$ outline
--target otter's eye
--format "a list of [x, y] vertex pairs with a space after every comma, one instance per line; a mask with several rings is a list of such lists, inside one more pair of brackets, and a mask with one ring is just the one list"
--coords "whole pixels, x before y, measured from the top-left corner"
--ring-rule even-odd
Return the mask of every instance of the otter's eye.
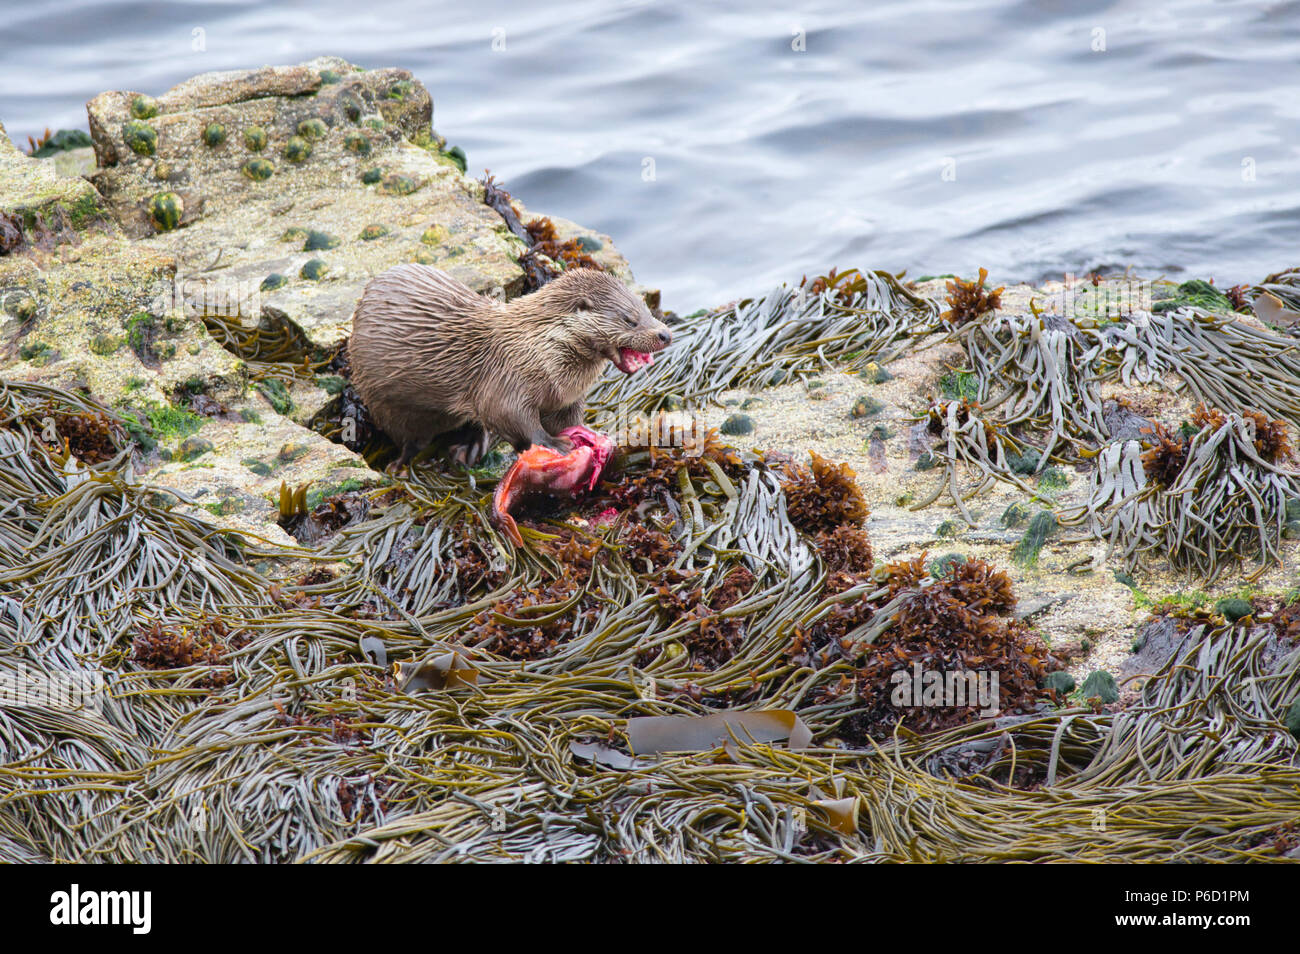
[[625, 315], [625, 321], [629, 327], [636, 327], [638, 323], [637, 317], [630, 315]]

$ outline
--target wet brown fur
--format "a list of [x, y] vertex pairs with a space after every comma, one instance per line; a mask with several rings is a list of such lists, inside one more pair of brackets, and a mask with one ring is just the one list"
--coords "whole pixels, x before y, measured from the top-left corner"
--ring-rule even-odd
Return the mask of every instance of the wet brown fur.
[[567, 452], [567, 439], [556, 436], [565, 428], [582, 422], [587, 392], [620, 346], [646, 352], [661, 351], [671, 337], [666, 326], [653, 317], [642, 301], [613, 276], [588, 268], [568, 272], [533, 293], [505, 303], [480, 295], [435, 267], [413, 264], [395, 266], [368, 282], [353, 317], [353, 334], [348, 346], [353, 383], [378, 425], [402, 447], [404, 460], [441, 434], [459, 430], [452, 447], [453, 458], [471, 464], [500, 436], [519, 451], [536, 444]]

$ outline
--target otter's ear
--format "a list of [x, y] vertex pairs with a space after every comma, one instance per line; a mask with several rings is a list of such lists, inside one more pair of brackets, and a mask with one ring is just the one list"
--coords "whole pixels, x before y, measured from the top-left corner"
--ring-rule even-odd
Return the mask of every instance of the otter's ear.
[[578, 296], [573, 303], [573, 308], [574, 312], [592, 311], [593, 307], [591, 302], [586, 296]]

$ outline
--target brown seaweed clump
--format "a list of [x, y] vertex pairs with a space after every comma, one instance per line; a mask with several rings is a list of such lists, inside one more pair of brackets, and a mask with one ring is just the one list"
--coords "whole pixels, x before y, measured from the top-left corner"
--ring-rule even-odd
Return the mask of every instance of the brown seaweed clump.
[[[1060, 667], [1025, 623], [1008, 617], [1016, 603], [1009, 576], [982, 560], [952, 564], [942, 578], [902, 589], [895, 618], [871, 648], [865, 663], [857, 670], [853, 685], [862, 704], [841, 730], [856, 740], [889, 737], [899, 723], [917, 732], [932, 732], [957, 726], [989, 714], [981, 706], [1000, 713], [1028, 712], [1049, 695], [1040, 685], [1050, 670]], [[947, 689], [936, 699], [916, 698], [901, 688], [913, 689], [916, 674], [958, 690], [950, 696]], [[897, 585], [916, 579], [915, 562], [901, 567]], [[982, 682], [990, 690], [996, 675], [996, 696], [980, 699], [974, 688]]]
[[[302, 714], [290, 714], [278, 701], [275, 705], [277, 710], [276, 723], [282, 726], [297, 728], [301, 727], [325, 729], [324, 735], [331, 741], [341, 745], [352, 745], [366, 741], [368, 736], [365, 731], [357, 726], [355, 718], [328, 714], [315, 716]], [[303, 736], [300, 741], [305, 742], [309, 741], [309, 736]]]
[[865, 276], [856, 268], [838, 272], [836, 267], [832, 267], [827, 274], [816, 277], [809, 285], [807, 276], [802, 276], [799, 287], [806, 288], [811, 295], [820, 295], [828, 291], [834, 292], [832, 297], [836, 304], [846, 307], [851, 307], [858, 296], [866, 293], [868, 288]]
[[185, 668], [199, 665], [213, 667], [213, 671], [201, 679], [196, 685], [213, 689], [224, 687], [234, 680], [233, 672], [229, 668], [218, 670], [229, 650], [243, 648], [248, 642], [247, 634], [232, 634], [222, 619], [210, 619], [195, 626], [167, 627], [158, 622], [139, 627], [139, 633], [133, 642], [133, 660], [148, 669], [161, 670]]
[[559, 577], [533, 587], [516, 590], [474, 618], [464, 638], [466, 643], [484, 648], [509, 659], [532, 660], [548, 656], [564, 643], [586, 630], [599, 614], [599, 600], [584, 587], [602, 558], [603, 542], [580, 533], [570, 526], [547, 527], [553, 539], [539, 540], [538, 552], [559, 564]]
[[714, 479], [708, 461], [720, 468], [730, 480], [739, 480], [748, 472], [748, 466], [741, 458], [737, 449], [721, 442], [716, 429], [709, 429], [697, 453], [689, 453], [684, 446], [620, 448], [614, 458], [623, 465], [609, 467], [605, 473], [607, 496], [589, 498], [591, 508], [599, 509], [611, 503], [621, 510], [662, 501], [665, 495], [672, 496], [679, 492], [678, 475], [683, 468], [693, 480], [708, 481]]
[[296, 512], [280, 518], [279, 525], [300, 542], [307, 545], [313, 545], [335, 534], [342, 528], [365, 519], [370, 512], [372, 503], [366, 495], [353, 491], [327, 497], [308, 513]]
[[[656, 593], [658, 605], [674, 619], [687, 621], [688, 626], [680, 641], [682, 646], [689, 655], [691, 666], [697, 671], [708, 671], [718, 668], [733, 657], [743, 641], [746, 630], [744, 617], [723, 617], [723, 611], [733, 606], [752, 590], [756, 582], [752, 573], [745, 567], [735, 567], [707, 594], [699, 588], [675, 592], [667, 582], [660, 584]], [[663, 650], [657, 647], [639, 658], [642, 665], [658, 657]]]
[[466, 643], [484, 648], [502, 657], [522, 661], [546, 657], [583, 630], [598, 614], [597, 602], [576, 583], [561, 579], [530, 588], [518, 590], [474, 618], [465, 636]]
[[86, 464], [94, 465], [113, 459], [129, 441], [123, 426], [107, 414], [93, 412], [71, 413], [56, 410], [47, 405], [23, 416], [42, 446], [56, 454], [69, 453]]
[[1005, 286], [990, 290], [985, 287], [988, 274], [987, 269], [980, 267], [978, 280], [967, 281], [957, 278], [946, 282], [948, 310], [940, 314], [940, 319], [950, 322], [953, 326], [960, 326], [990, 311], [995, 310], [1001, 306], [1001, 295]]
[[[927, 432], [937, 437], [942, 435], [947, 424], [947, 413], [952, 401], [935, 403], [929, 410], [926, 425]], [[955, 419], [958, 426], [964, 429], [972, 417], [981, 418], [984, 413], [980, 402], [962, 398], [957, 406]], [[994, 446], [999, 434], [999, 428], [987, 420], [983, 420], [986, 445]]]
[[645, 524], [631, 523], [619, 539], [624, 560], [635, 573], [653, 575], [667, 567], [671, 567], [680, 554], [681, 547], [669, 534]]
[[1272, 420], [1259, 411], [1247, 409], [1242, 412], [1242, 416], [1253, 422], [1255, 431], [1254, 446], [1260, 457], [1270, 463], [1279, 463], [1293, 457], [1294, 450], [1289, 439], [1286, 422], [1280, 419]]
[[1221, 427], [1226, 421], [1225, 412], [1202, 403], [1193, 411], [1191, 418], [1191, 424], [1197, 431], [1207, 429], [1214, 431]]
[[1162, 424], [1157, 422], [1151, 427], [1142, 428], [1142, 432], [1150, 445], [1141, 455], [1141, 461], [1146, 478], [1163, 487], [1171, 487], [1183, 469], [1186, 462], [1188, 450], [1187, 444], [1182, 435], [1171, 431]]
[[869, 573], [873, 566], [873, 550], [868, 534], [860, 526], [842, 525], [828, 531], [822, 530], [815, 536], [814, 543], [822, 557], [828, 573], [860, 575]]
[[340, 779], [337, 792], [340, 808], [346, 820], [351, 823], [361, 823], [373, 821], [376, 809], [381, 813], [387, 813], [388, 803], [385, 796], [392, 783], [389, 779], [377, 778], [372, 782], [373, 798], [367, 798], [364, 782], [354, 783], [346, 779]]
[[[821, 666], [838, 659], [854, 662], [855, 672], [825, 693], [828, 699], [852, 692], [861, 703], [840, 727], [841, 736], [857, 745], [891, 735], [899, 723], [919, 733], [949, 728], [986, 716], [985, 707], [1002, 713], [1029, 711], [1051, 693], [1039, 685], [1050, 670], [1061, 667], [1027, 625], [1009, 617], [1017, 603], [1008, 574], [982, 560], [951, 563], [940, 578], [932, 578], [924, 555], [886, 565], [883, 574], [883, 596], [836, 602], [810, 630], [797, 632], [785, 656], [795, 664]], [[917, 672], [971, 692], [936, 701], [899, 696], [900, 685], [912, 682]], [[866, 627], [886, 623], [870, 645], [854, 644]], [[975, 690], [981, 680], [987, 695], [982, 701]], [[991, 698], [993, 674], [997, 677], [997, 697]], [[890, 606], [891, 619], [878, 618]]]
[[811, 469], [792, 464], [786, 467], [786, 479], [782, 484], [787, 503], [787, 514], [792, 524], [799, 530], [815, 535], [821, 532], [831, 532], [842, 526], [860, 526], [869, 515], [869, 509], [864, 496], [855, 481], [855, 472], [845, 463], [836, 464], [821, 457], [815, 452], [811, 452]]
[[586, 268], [601, 269], [599, 263], [587, 252], [586, 247], [580, 238], [574, 238], [563, 242], [559, 241], [555, 226], [549, 218], [543, 217], [530, 221], [525, 227], [532, 242], [533, 250], [560, 264], [565, 268]]

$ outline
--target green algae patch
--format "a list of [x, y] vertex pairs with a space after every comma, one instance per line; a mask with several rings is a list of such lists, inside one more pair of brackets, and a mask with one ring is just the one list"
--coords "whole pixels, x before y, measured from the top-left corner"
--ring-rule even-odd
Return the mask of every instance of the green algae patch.
[[947, 373], [939, 380], [939, 387], [944, 396], [951, 400], [977, 400], [979, 390], [979, 376], [972, 372], [958, 370]]
[[345, 148], [354, 153], [362, 157], [369, 156], [372, 151], [372, 146], [369, 138], [359, 131], [355, 131], [348, 133], [344, 140]]
[[216, 502], [203, 504], [203, 509], [216, 516], [226, 516], [239, 513], [246, 509], [246, 504], [234, 497], [226, 497]]
[[301, 121], [298, 125], [297, 130], [298, 135], [309, 141], [319, 141], [324, 139], [328, 133], [328, 127], [320, 118], [312, 118]]
[[323, 231], [311, 230], [306, 233], [303, 247], [303, 251], [313, 251], [334, 249], [342, 243], [339, 237]]
[[270, 178], [275, 172], [275, 166], [273, 162], [267, 159], [259, 157], [246, 161], [241, 167], [241, 173], [250, 180], [257, 181], [264, 181]]
[[1195, 279], [1180, 284], [1174, 296], [1154, 303], [1151, 310], [1155, 313], [1164, 313], [1186, 307], [1197, 307], [1207, 311], [1224, 312], [1231, 312], [1235, 310], [1231, 301], [1226, 295], [1207, 281]]
[[174, 455], [174, 459], [184, 462], [191, 462], [204, 455], [212, 452], [216, 449], [212, 442], [204, 438], [190, 436], [181, 441]]
[[719, 429], [721, 433], [730, 436], [741, 436], [751, 434], [754, 430], [754, 422], [749, 415], [737, 413], [729, 416], [723, 423]]
[[277, 413], [286, 416], [292, 411], [293, 404], [287, 389], [282, 381], [268, 378], [257, 383], [256, 389], [267, 401]]
[[391, 231], [387, 226], [380, 224], [372, 224], [364, 227], [358, 235], [359, 239], [365, 241], [372, 241], [383, 237], [389, 235]]
[[182, 439], [195, 433], [202, 428], [203, 421], [200, 416], [190, 411], [170, 405], [155, 405], [146, 408], [145, 413], [154, 436], [160, 439]]
[[347, 384], [346, 379], [338, 375], [320, 375], [315, 378], [316, 385], [332, 396], [341, 394]]
[[875, 416], [884, 410], [885, 405], [877, 399], [867, 396], [861, 396], [854, 403], [850, 411], [850, 416], [854, 418], [865, 418]]
[[148, 205], [148, 212], [151, 223], [158, 232], [166, 232], [178, 228], [181, 223], [184, 213], [184, 203], [180, 196], [173, 192], [164, 192], [156, 194], [150, 198]]
[[1092, 673], [1085, 679], [1079, 692], [1083, 699], [1099, 699], [1104, 704], [1111, 704], [1118, 701], [1120, 694], [1114, 676], [1105, 670], [1099, 670]]
[[458, 146], [453, 146], [441, 154], [448, 160], [464, 175], [467, 171], [467, 157], [463, 149]]
[[225, 126], [219, 123], [210, 123], [203, 129], [202, 138], [204, 144], [210, 148], [215, 148], [223, 144], [227, 138], [227, 134]]
[[1034, 515], [1021, 539], [1012, 550], [1012, 559], [1022, 567], [1031, 568], [1037, 565], [1041, 549], [1047, 540], [1056, 534], [1059, 526], [1056, 516], [1050, 511], [1044, 510]]
[[119, 336], [107, 334], [97, 334], [90, 340], [90, 348], [93, 354], [105, 357], [114, 354], [121, 349], [125, 343], [125, 339]]
[[266, 131], [260, 126], [249, 126], [244, 129], [243, 134], [243, 141], [246, 148], [251, 151], [256, 152], [262, 151], [266, 146], [268, 142], [268, 137]]
[[292, 136], [286, 143], [283, 152], [284, 159], [294, 163], [300, 163], [306, 161], [312, 153], [312, 143], [307, 139], [300, 136]]
[[412, 194], [419, 189], [422, 183], [416, 178], [401, 174], [394, 173], [383, 177], [379, 182], [378, 190], [381, 194], [391, 196], [403, 196]]
[[299, 273], [301, 278], [312, 281], [318, 281], [325, 277], [329, 270], [328, 264], [322, 260], [318, 259], [311, 259], [302, 266]]
[[124, 123], [121, 130], [123, 139], [127, 146], [135, 153], [142, 156], [153, 156], [157, 149], [158, 138], [156, 130], [147, 123], [138, 120]]
[[58, 353], [52, 346], [45, 342], [38, 341], [22, 344], [18, 350], [20, 359], [39, 367], [47, 365], [58, 359]]
[[145, 120], [156, 117], [159, 112], [156, 100], [148, 95], [140, 94], [132, 98], [130, 105], [130, 112], [133, 118], [140, 120]]
[[283, 287], [288, 284], [289, 279], [281, 273], [270, 273], [261, 282], [259, 288], [263, 291], [273, 291]]

